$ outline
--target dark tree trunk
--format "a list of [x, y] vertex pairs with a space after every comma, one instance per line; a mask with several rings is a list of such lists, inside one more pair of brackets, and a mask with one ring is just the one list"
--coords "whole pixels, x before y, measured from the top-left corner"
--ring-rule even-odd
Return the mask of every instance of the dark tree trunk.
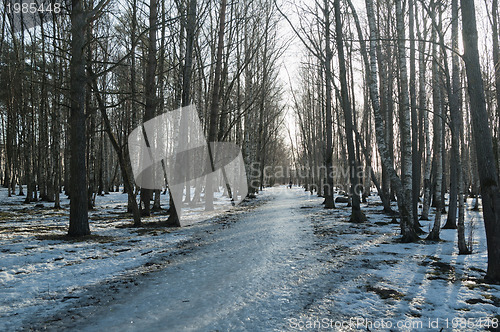
[[[449, 99], [450, 116], [451, 124], [451, 134], [452, 138], [450, 164], [450, 183], [449, 206], [447, 220], [443, 228], [448, 229], [457, 229], [457, 208], [458, 198], [462, 184], [458, 183], [461, 178], [458, 173], [463, 171], [461, 170], [460, 149], [460, 130], [462, 114], [460, 106], [460, 71], [458, 55], [458, 0], [452, 0], [452, 70], [451, 95]], [[460, 240], [459, 242], [459, 250], [460, 248]]]
[[499, 40], [500, 38], [498, 28], [499, 30], [498, 14], [499, 16], [498, 7], [498, 0], [492, 0], [492, 15], [493, 19], [492, 26], [492, 37], [493, 41], [492, 45], [493, 51], [493, 58], [495, 73], [495, 86], [497, 106], [496, 110], [497, 124], [497, 136], [495, 141], [496, 153], [497, 168], [500, 169], [500, 49]]
[[328, 4], [329, 0], [325, 0], [324, 3], [323, 13], [325, 22], [325, 37], [326, 57], [324, 61], [325, 71], [326, 93], [326, 143], [325, 160], [327, 172], [327, 181], [325, 193], [325, 198], [324, 202], [325, 208], [330, 209], [335, 208], [334, 198], [334, 183], [332, 175], [333, 166], [332, 163], [333, 152], [332, 123], [332, 102], [331, 79], [331, 62], [333, 55], [330, 46], [330, 20]]
[[[217, 137], [217, 128], [219, 112], [220, 96], [221, 82], [222, 60], [224, 44], [226, 9], [227, 0], [221, 0], [220, 6], [218, 30], [218, 38], [216, 60], [214, 74], [214, 81], [210, 111], [209, 122], [208, 141], [211, 168], [214, 173], [213, 164], [213, 159], [212, 152], [210, 148], [210, 142], [214, 142]], [[207, 212], [213, 210], [213, 187], [215, 183], [215, 178], [209, 173], [206, 178], [205, 199], [205, 208]]]
[[477, 29], [474, 4], [474, 0], [461, 0], [462, 24], [462, 31], [464, 47], [464, 56], [470, 101], [470, 110], [475, 141], [477, 161], [479, 172], [484, 221], [488, 248], [488, 268], [486, 278], [493, 282], [500, 282], [500, 191], [498, 185], [498, 176], [496, 168], [492, 144], [492, 138], [489, 126], [485, 100], [484, 88], [480, 65], [477, 38]]
[[348, 94], [347, 76], [345, 63], [344, 50], [342, 31], [342, 26], [339, 0], [335, 0], [334, 3], [336, 39], [340, 72], [341, 94], [342, 107], [344, 111], [345, 126], [347, 142], [350, 178], [351, 182], [352, 206], [352, 213], [350, 219], [351, 222], [362, 222], [366, 220], [366, 217], [361, 210], [360, 203], [360, 197], [358, 185], [360, 183], [359, 174], [357, 167], [357, 162], [355, 153], [353, 131], [353, 118], [351, 105]]
[[[143, 120], [145, 122], [154, 118], [157, 104], [156, 92], [157, 88], [155, 79], [156, 75], [157, 60], [156, 56], [157, 50], [156, 43], [157, 39], [156, 35], [158, 30], [157, 25], [157, 8], [158, 4], [157, 0], [150, 0], [149, 5], [150, 12], [149, 15], [149, 24], [148, 53], [145, 77], [145, 110]], [[153, 190], [145, 188], [141, 188], [140, 199], [141, 203], [140, 208], [142, 216], [150, 216], [151, 212], [151, 202]]]
[[[458, 51], [459, 19], [459, 8], [458, 4], [459, 0], [452, 0], [452, 86], [453, 100], [450, 100], [450, 113], [452, 124], [452, 150], [455, 155], [457, 175], [457, 192], [458, 208], [457, 237], [459, 254], [469, 254], [473, 251], [467, 245], [465, 237], [465, 207], [463, 170], [462, 167], [462, 159], [466, 153], [462, 154], [460, 146], [464, 147], [463, 122], [463, 118], [461, 102], [462, 91], [460, 85], [460, 71]], [[452, 205], [450, 202], [449, 217], [452, 213]], [[456, 107], [452, 107], [454, 103], [457, 103]], [[458, 141], [453, 142], [454, 139]]]
[[[186, 39], [186, 53], [183, 70], [182, 97], [181, 103], [182, 107], [186, 107], [190, 105], [191, 99], [191, 80], [192, 72], [193, 54], [195, 34], [197, 2], [196, 0], [190, 0], [187, 12]], [[170, 215], [166, 222], [168, 226], [175, 227], [181, 227], [180, 222], [176, 208], [171, 194], [170, 193], [169, 208]], [[186, 179], [186, 192], [190, 192], [189, 179]], [[189, 170], [186, 175], [189, 176]], [[188, 138], [184, 136], [182, 138]]]
[[[132, 178], [130, 169], [131, 169], [128, 153], [126, 146], [123, 150], [113, 132], [109, 118], [106, 112], [106, 107], [96, 81], [94, 77], [91, 85], [94, 91], [98, 103], [98, 107], [104, 122], [104, 130], [108, 136], [114, 149], [117, 154], [125, 190], [128, 196], [128, 206], [130, 206], [132, 211], [135, 227], [141, 226], [141, 214], [137, 204], [136, 197], [134, 192]], [[92, 72], [90, 72], [90, 76], [94, 76]]]
[[418, 147], [419, 140], [417, 139], [422, 135], [419, 132], [419, 128], [417, 109], [416, 77], [416, 65], [415, 26], [414, 9], [415, 5], [413, 1], [408, 1], [409, 7], [409, 29], [410, 49], [409, 53], [410, 57], [410, 70], [409, 83], [410, 101], [411, 123], [411, 136], [412, 180], [412, 205], [413, 221], [415, 229], [420, 229], [420, 224], [418, 220], [418, 204], [420, 189], [420, 174], [421, 162]]
[[84, 12], [83, 0], [72, 0], [71, 23], [71, 30], [72, 36], [71, 47], [72, 53], [70, 65], [71, 76], [70, 87], [71, 106], [70, 117], [70, 184], [71, 188], [70, 215], [70, 219], [68, 235], [74, 237], [89, 235], [90, 231], [88, 220], [88, 204], [87, 189], [86, 166], [86, 136], [85, 89], [86, 85], [85, 64], [84, 48], [86, 44], [85, 36], [86, 25], [86, 16]]

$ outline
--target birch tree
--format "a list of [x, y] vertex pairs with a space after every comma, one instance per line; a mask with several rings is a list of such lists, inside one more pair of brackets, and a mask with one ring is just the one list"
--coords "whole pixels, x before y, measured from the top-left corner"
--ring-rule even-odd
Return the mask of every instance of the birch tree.
[[411, 210], [411, 199], [407, 201], [401, 180], [393, 167], [392, 158], [387, 147], [387, 143], [385, 139], [385, 130], [381, 113], [380, 112], [380, 102], [378, 92], [377, 63], [377, 47], [381, 47], [376, 43], [379, 39], [376, 24], [374, 9], [372, 0], [365, 0], [367, 14], [370, 32], [370, 45], [369, 49], [370, 59], [370, 79], [369, 86], [371, 103], [374, 114], [377, 144], [382, 162], [388, 171], [396, 192], [400, 218], [400, 224], [403, 242], [411, 242], [415, 241], [419, 238], [413, 226]]
[[405, 43], [406, 39], [404, 18], [402, 5], [402, 1], [396, 1], [396, 14], [398, 43], [398, 60], [400, 75], [400, 90], [399, 97], [401, 148], [401, 177], [405, 200], [409, 215], [413, 218], [413, 196], [412, 191], [413, 187], [412, 176], [412, 150], [411, 127], [411, 117], [408, 90], [408, 77], [406, 59], [406, 48]]
[[434, 194], [435, 208], [435, 217], [433, 226], [431, 231], [426, 238], [429, 240], [439, 240], [439, 235], [441, 226], [442, 206], [442, 197], [441, 193], [442, 189], [443, 164], [442, 147], [442, 114], [443, 104], [440, 83], [441, 73], [438, 67], [437, 35], [440, 25], [436, 24], [435, 15], [436, 17], [436, 7], [440, 11], [440, 5], [433, 1], [431, 3], [432, 27], [431, 41], [433, 41], [432, 48], [432, 54], [433, 58], [432, 63], [433, 99], [433, 108], [434, 118], [433, 122], [434, 146], [435, 182], [435, 190]]

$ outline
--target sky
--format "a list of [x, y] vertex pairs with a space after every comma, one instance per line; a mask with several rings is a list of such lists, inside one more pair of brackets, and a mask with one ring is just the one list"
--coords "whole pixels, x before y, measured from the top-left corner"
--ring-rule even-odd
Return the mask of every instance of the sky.
[[[279, 76], [285, 90], [284, 97], [284, 103], [288, 105], [285, 117], [285, 123], [289, 130], [294, 140], [297, 134], [296, 121], [293, 108], [293, 98], [290, 89], [294, 89], [297, 93], [300, 89], [300, 70], [301, 62], [309, 53], [299, 38], [298, 38], [288, 22], [283, 18], [280, 23], [280, 36], [283, 41], [287, 41], [291, 40], [290, 44], [282, 58], [282, 62]], [[297, 9], [295, 6], [299, 7], [304, 4], [310, 7], [314, 7], [314, 0], [307, 0], [297, 1], [283, 0], [283, 4], [280, 8], [294, 26], [298, 26], [299, 22], [299, 18], [297, 14]], [[362, 21], [364, 20], [365, 13], [363, 0], [352, 0]], [[287, 144], [296, 144], [290, 141], [288, 133], [286, 132]]]
[[[284, 103], [288, 105], [285, 122], [294, 138], [297, 134], [296, 129], [296, 124], [293, 107], [293, 99], [290, 90], [292, 87], [295, 91], [300, 90], [300, 63], [308, 53], [301, 41], [295, 34], [289, 23], [283, 18], [280, 24], [280, 35], [283, 41], [292, 39], [290, 44], [282, 58], [282, 63], [279, 76], [284, 86]], [[482, 56], [486, 55], [492, 57], [491, 26], [486, 10], [486, 6], [491, 7], [491, 0], [475, 0], [476, 10], [476, 15], [479, 39], [479, 49]], [[300, 6], [301, 4], [305, 4], [310, 7], [314, 6], [314, 0], [304, 0], [298, 1], [282, 0], [280, 8], [288, 17], [294, 26], [298, 26], [299, 18], [298, 20], [297, 11], [294, 5]], [[352, 0], [362, 25], [366, 22], [365, 0]], [[356, 100], [357, 104], [363, 102], [362, 98]], [[290, 144], [289, 136], [286, 132], [287, 143]], [[459, 38], [460, 51], [462, 42], [461, 38]], [[483, 61], [483, 67], [487, 62]], [[361, 76], [359, 82], [363, 82]]]

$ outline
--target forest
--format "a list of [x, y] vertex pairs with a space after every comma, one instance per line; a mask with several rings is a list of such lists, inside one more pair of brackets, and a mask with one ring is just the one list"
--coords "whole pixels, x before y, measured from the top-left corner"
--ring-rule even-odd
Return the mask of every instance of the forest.
[[[500, 284], [500, 16], [497, 0], [146, 0], [3, 0], [0, 22], [0, 182], [0, 240], [5, 254], [15, 233], [24, 232], [23, 242], [36, 235], [39, 242], [56, 240], [74, 244], [104, 240], [107, 226], [146, 232], [182, 232], [180, 211], [186, 209], [188, 218], [224, 220], [233, 218], [231, 213], [250, 215], [266, 204], [296, 195], [290, 206], [312, 203], [301, 210], [321, 208], [318, 213], [334, 221], [338, 210], [353, 231], [386, 217], [391, 239], [399, 249], [409, 245], [438, 246], [447, 241], [456, 256], [485, 257], [478, 283]], [[206, 182], [192, 176], [206, 162], [194, 155], [184, 166], [180, 201], [174, 202], [173, 188], [162, 160], [161, 189], [140, 186], [129, 141], [134, 129], [144, 133], [149, 148], [145, 125], [172, 111], [194, 106], [208, 147]], [[229, 168], [222, 166], [220, 174], [210, 181], [207, 169], [215, 170], [212, 142], [231, 142], [240, 148], [248, 190], [235, 189], [228, 179]], [[498, 311], [499, 294], [488, 298]], [[195, 232], [198, 226], [188, 226], [186, 232]], [[1, 283], [9, 280], [0, 274]], [[31, 231], [23, 220], [34, 226]]]

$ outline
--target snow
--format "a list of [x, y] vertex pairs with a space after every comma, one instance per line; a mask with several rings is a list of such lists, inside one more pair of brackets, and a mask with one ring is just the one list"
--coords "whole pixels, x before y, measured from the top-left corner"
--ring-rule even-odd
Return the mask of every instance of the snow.
[[[132, 223], [130, 219], [123, 219], [122, 212], [126, 210], [127, 194], [115, 193], [97, 198], [97, 208], [89, 214], [91, 230], [93, 234], [89, 239], [81, 241], [62, 239], [67, 231], [69, 200], [62, 199], [63, 210], [52, 210], [53, 203], [41, 203], [29, 205], [22, 204], [24, 197], [16, 196], [8, 198], [6, 189], [0, 189], [0, 242], [1, 246], [0, 267], [0, 330], [8, 330], [21, 327], [24, 319], [36, 315], [49, 315], [58, 311], [69, 300], [79, 297], [89, 286], [99, 284], [106, 280], [120, 277], [127, 274], [132, 270], [144, 269], [144, 265], [148, 262], [159, 252], [164, 252], [188, 239], [188, 235], [163, 228], [148, 228], [142, 229], [126, 228], [122, 226]], [[167, 216], [154, 216], [147, 221], [158, 221]]]
[[[368, 205], [362, 207], [370, 222], [354, 226], [360, 230], [354, 234], [346, 233], [340, 237], [351, 245], [349, 249], [357, 253], [358, 258], [349, 262], [343, 269], [345, 281], [328, 296], [326, 303], [335, 302], [335, 311], [346, 319], [358, 318], [373, 322], [389, 321], [394, 328], [399, 323], [428, 329], [432, 321], [437, 329], [463, 330], [464, 319], [471, 319], [467, 330], [483, 330], [493, 318], [498, 323], [500, 302], [500, 286], [483, 284], [478, 280], [484, 276], [487, 265], [486, 243], [483, 221], [479, 212], [471, 211], [472, 200], [467, 201], [466, 214], [467, 228], [473, 227], [473, 255], [458, 255], [456, 230], [441, 230], [441, 241], [436, 243], [423, 241], [409, 244], [398, 243], [395, 238], [399, 232], [399, 225], [390, 223], [391, 218], [379, 213], [382, 207], [373, 205], [376, 201], [375, 196], [370, 196]], [[345, 210], [335, 219], [327, 217], [330, 213], [321, 211], [321, 230], [326, 231], [337, 232], [348, 217], [349, 213]], [[429, 231], [435, 216], [431, 214], [430, 221], [422, 221], [423, 229]], [[359, 234], [363, 234], [365, 241], [357, 246], [352, 246], [359, 241]], [[399, 328], [396, 330], [417, 330], [410, 328]], [[445, 214], [442, 218], [442, 226], [447, 218]], [[466, 301], [478, 301], [472, 305]]]
[[[347, 222], [350, 210], [340, 203], [335, 210], [324, 210], [321, 205], [322, 199], [296, 188], [275, 187], [265, 190], [253, 206], [240, 206], [223, 215], [204, 222], [195, 210], [189, 213], [195, 225], [173, 230], [155, 227], [139, 229], [115, 227], [131, 223], [130, 219], [121, 219], [127, 196], [116, 192], [98, 199], [98, 208], [91, 213], [93, 238], [87, 241], [69, 241], [51, 236], [65, 233], [67, 225], [67, 209], [62, 211], [31, 207], [20, 204], [22, 197], [7, 198], [4, 191], [0, 189], [0, 330], [77, 328], [84, 331], [109, 330], [304, 330], [315, 327], [348, 330], [366, 329], [363, 324], [372, 324], [372, 330], [437, 330], [464, 330], [464, 319], [469, 319], [468, 331], [482, 330], [495, 319], [499, 319], [500, 286], [481, 283], [487, 263], [484, 227], [480, 213], [470, 210], [473, 201], [467, 201], [466, 216], [467, 228], [473, 220], [473, 255], [458, 255], [455, 230], [441, 230], [441, 242], [398, 243], [399, 225], [390, 223], [392, 218], [382, 214], [379, 201], [374, 194], [362, 207], [369, 221], [358, 225]], [[422, 221], [424, 231], [428, 230], [435, 216], [431, 214], [430, 221]], [[155, 222], [167, 216], [159, 215], [150, 219]]]

